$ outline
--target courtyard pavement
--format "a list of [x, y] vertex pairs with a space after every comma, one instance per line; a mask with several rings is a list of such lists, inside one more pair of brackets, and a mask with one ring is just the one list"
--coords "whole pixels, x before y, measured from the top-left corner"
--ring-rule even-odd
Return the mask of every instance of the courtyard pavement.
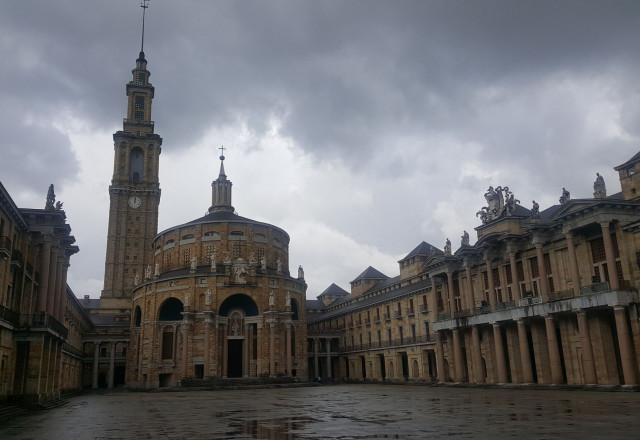
[[68, 405], [51, 410], [34, 413], [0, 424], [0, 439], [332, 439], [507, 439], [640, 439], [640, 392], [622, 392], [460, 388], [392, 385], [334, 385], [316, 387], [184, 392], [128, 392], [124, 390], [72, 397]]

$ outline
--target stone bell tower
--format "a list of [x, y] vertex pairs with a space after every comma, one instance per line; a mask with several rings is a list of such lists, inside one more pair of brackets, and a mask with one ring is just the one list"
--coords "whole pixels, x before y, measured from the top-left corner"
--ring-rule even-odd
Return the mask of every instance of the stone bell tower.
[[[150, 245], [157, 232], [159, 201], [160, 203], [159, 170], [159, 157], [161, 152], [162, 138], [154, 132], [154, 123], [151, 119], [154, 88], [149, 81], [150, 74], [142, 45], [130, 82], [126, 84], [127, 106], [127, 114], [123, 121], [123, 130], [114, 133], [114, 164], [112, 181], [109, 187], [110, 204], [105, 265], [104, 286], [101, 295], [101, 309], [110, 313], [128, 313], [131, 307], [131, 292], [135, 284], [142, 282], [145, 276], [145, 268], [153, 264], [153, 250]], [[142, 44], [144, 43], [144, 13], [143, 16]]]

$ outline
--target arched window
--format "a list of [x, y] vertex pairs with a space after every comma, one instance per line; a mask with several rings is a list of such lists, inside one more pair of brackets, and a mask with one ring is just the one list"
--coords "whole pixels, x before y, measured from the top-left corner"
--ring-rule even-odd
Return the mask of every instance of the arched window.
[[299, 320], [298, 305], [297, 301], [295, 299], [291, 299], [291, 309], [292, 315], [291, 319], [294, 320]]
[[130, 182], [138, 182], [142, 179], [143, 175], [144, 157], [143, 151], [139, 148], [135, 148], [131, 150], [130, 157]]
[[141, 323], [141, 310], [139, 306], [136, 306], [134, 314], [134, 319], [135, 327], [140, 327]]
[[183, 319], [183, 303], [179, 300], [173, 297], [167, 299], [162, 305], [160, 309], [159, 314], [158, 321], [178, 321]]

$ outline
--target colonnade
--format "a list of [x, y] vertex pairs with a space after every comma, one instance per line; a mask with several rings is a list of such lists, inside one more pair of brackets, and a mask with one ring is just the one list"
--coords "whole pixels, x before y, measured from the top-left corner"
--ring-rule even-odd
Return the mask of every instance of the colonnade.
[[[598, 376], [594, 351], [594, 342], [591, 337], [588, 319], [588, 310], [578, 309], [570, 314], [546, 315], [465, 327], [459, 327], [447, 330], [439, 330], [436, 334], [436, 357], [439, 381], [471, 382], [480, 383], [487, 381], [498, 383], [516, 382], [527, 383], [535, 382], [557, 384], [564, 383], [567, 375], [565, 364], [575, 361], [581, 363], [580, 377], [570, 376], [571, 383], [598, 384], [601, 379], [610, 385], [617, 380], [617, 371], [608, 375], [603, 372]], [[613, 312], [615, 324], [611, 330], [611, 338], [618, 338], [613, 341], [600, 340], [600, 344], [607, 345], [611, 342], [619, 348], [620, 365], [625, 385], [638, 385], [638, 362], [634, 347], [633, 338], [630, 334], [626, 306], [617, 304], [608, 310]], [[565, 341], [565, 350], [560, 350], [563, 344], [558, 339], [557, 323], [560, 319], [569, 322], [575, 319], [581, 356], [571, 360], [574, 355], [568, 348], [569, 344]], [[544, 337], [539, 331], [535, 350], [531, 347], [528, 333], [534, 324], [538, 330], [544, 329]], [[510, 338], [502, 334], [509, 328], [512, 335], [514, 326], [518, 335]], [[608, 350], [600, 346], [597, 353], [606, 357]], [[465, 361], [467, 353], [471, 362], [470, 369]], [[450, 372], [445, 367], [445, 358], [449, 360]], [[607, 359], [600, 359], [599, 365], [606, 365]], [[470, 345], [463, 354], [465, 342]], [[614, 358], [608, 360], [616, 364], [615, 356], [608, 354]], [[604, 319], [595, 314], [593, 320]], [[481, 334], [486, 336], [481, 343]], [[544, 318], [544, 326], [539, 324]]]

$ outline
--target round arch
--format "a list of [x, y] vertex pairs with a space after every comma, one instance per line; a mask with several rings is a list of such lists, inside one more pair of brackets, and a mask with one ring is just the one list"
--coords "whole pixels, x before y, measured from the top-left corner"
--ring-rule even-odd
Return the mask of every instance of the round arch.
[[170, 297], [162, 303], [159, 311], [158, 318], [159, 321], [178, 321], [183, 319], [182, 313], [184, 309], [182, 302], [176, 298]]
[[221, 304], [218, 312], [219, 316], [228, 316], [229, 311], [235, 308], [239, 308], [244, 310], [246, 316], [255, 316], [259, 315], [258, 308], [256, 304], [251, 297], [244, 294], [234, 294], [225, 299]]

